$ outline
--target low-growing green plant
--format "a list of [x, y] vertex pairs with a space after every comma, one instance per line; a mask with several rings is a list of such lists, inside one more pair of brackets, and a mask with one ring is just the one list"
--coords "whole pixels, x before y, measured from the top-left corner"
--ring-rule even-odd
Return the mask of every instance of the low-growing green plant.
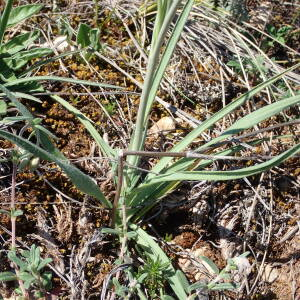
[[292, 26], [285, 25], [278, 28], [278, 29], [274, 26], [270, 24], [267, 24], [266, 27], [266, 32], [274, 39], [266, 38], [264, 39], [261, 44], [261, 48], [265, 51], [266, 51], [271, 48], [273, 48], [275, 43], [278, 42], [283, 45], [285, 45], [287, 41], [289, 33], [291, 32], [292, 28]]
[[[106, 198], [92, 178], [84, 174], [69, 162], [52, 143], [50, 138], [41, 130], [40, 135], [40, 143], [34, 143], [25, 138], [0, 129], [0, 136], [12, 142], [41, 159], [55, 162], [67, 175], [79, 190], [94, 197], [100, 201], [102, 205], [112, 210], [112, 233], [117, 233], [120, 239], [121, 247], [119, 263], [131, 254], [131, 250], [126, 246], [129, 239], [143, 251], [145, 257], [164, 266], [169, 275], [167, 280], [177, 298], [181, 300], [187, 299], [188, 295], [183, 279], [184, 275], [173, 267], [170, 260], [154, 239], [136, 223], [144, 217], [146, 213], [164, 197], [174, 190], [183, 180], [200, 180], [217, 181], [238, 179], [258, 174], [280, 164], [300, 151], [300, 144], [296, 144], [283, 152], [263, 162], [259, 162], [250, 166], [239, 168], [233, 165], [227, 170], [212, 170], [212, 162], [218, 159], [248, 159], [243, 157], [244, 144], [232, 146], [228, 142], [231, 138], [292, 106], [296, 105], [300, 100], [299, 95], [284, 98], [280, 100], [276, 99], [271, 103], [239, 119], [220, 134], [191, 151], [186, 151], [203, 132], [211, 128], [218, 122], [232, 113], [253, 97], [280, 79], [288, 72], [298, 67], [299, 64], [262, 82], [221, 109], [194, 129], [180, 141], [168, 152], [150, 152], [144, 151], [150, 113], [161, 81], [193, 5], [193, 0], [189, 0], [181, 7], [181, 0], [175, 0], [167, 5], [168, 0], [159, 0], [157, 17], [155, 22], [147, 69], [133, 135], [130, 141], [129, 149], [114, 149], [104, 141], [90, 120], [68, 102], [58, 96], [51, 97], [74, 114], [90, 133], [105, 156], [110, 158], [114, 175], [113, 179], [116, 184], [116, 194], [113, 204]], [[157, 161], [147, 175], [141, 174], [139, 168], [141, 157], [158, 157]], [[10, 87], [16, 80], [0, 86], [7, 98], [13, 101], [14, 97], [10, 91]], [[257, 138], [246, 142], [250, 145], [259, 145], [268, 139]], [[119, 286], [120, 293], [126, 292], [123, 287]], [[119, 282], [115, 277], [113, 281], [116, 286]], [[176, 16], [175, 26], [170, 25]], [[221, 275], [226, 277], [227, 270]], [[165, 300], [172, 296], [164, 296]], [[211, 289], [217, 286], [212, 284]]]
[[[240, 63], [239, 59], [235, 59], [228, 61], [227, 65], [233, 68], [236, 73], [240, 75], [243, 73], [243, 68], [247, 75], [249, 75], [251, 78], [258, 77], [261, 79], [263, 79], [261, 75], [261, 72], [266, 75], [268, 73], [268, 69], [265, 64], [264, 57], [260, 56], [258, 56], [255, 61], [251, 58], [242, 58]], [[242, 67], [241, 65], [242, 62]]]
[[98, 28], [91, 28], [89, 25], [82, 23], [79, 26], [78, 32], [76, 37], [76, 41], [78, 45], [82, 48], [84, 52], [83, 53], [84, 57], [88, 60], [92, 57], [93, 51], [98, 51], [102, 50], [102, 45], [100, 42], [100, 29]]
[[[0, 83], [3, 84], [17, 79], [20, 72], [24, 66], [34, 59], [46, 56], [53, 52], [50, 48], [33, 47], [29, 48], [39, 37], [39, 31], [35, 30], [31, 32], [22, 33], [17, 35], [5, 42], [4, 39], [5, 32], [10, 28], [16, 25], [30, 17], [34, 14], [41, 10], [42, 6], [41, 4], [36, 4], [24, 5], [13, 8], [13, 0], [8, 0], [0, 20], [0, 70], [1, 68], [0, 77]], [[40, 87], [35, 82], [28, 84], [28, 82], [18, 85], [20, 86], [12, 86], [10, 90], [22, 91], [23, 93], [29, 90], [38, 90]]]
[[[9, 272], [0, 272], [0, 281], [14, 281], [18, 280], [23, 282], [25, 290], [29, 292], [34, 292], [34, 296], [37, 298], [43, 297], [47, 291], [51, 289], [52, 285], [51, 281], [52, 277], [52, 273], [50, 271], [46, 271], [42, 270], [53, 260], [50, 258], [43, 259], [40, 255], [40, 248], [33, 244], [29, 250], [23, 250], [19, 256], [16, 252], [16, 250], [12, 250], [8, 252], [8, 258], [19, 267], [18, 273], [7, 271]], [[23, 294], [19, 287], [15, 289], [18, 294]]]
[[214, 273], [214, 277], [211, 281], [205, 280], [199, 281], [192, 284], [189, 284], [185, 277], [183, 277], [181, 272], [178, 276], [182, 276], [182, 280], [185, 290], [189, 296], [188, 300], [189, 299], [196, 299], [199, 294], [207, 294], [211, 291], [216, 291], [233, 290], [239, 287], [238, 283], [234, 282], [233, 277], [233, 273], [231, 272], [238, 270], [238, 267], [236, 262], [242, 259], [246, 259], [250, 252], [246, 252], [241, 255], [237, 257], [228, 260], [227, 265], [221, 271], [208, 257], [200, 256], [198, 259], [202, 260], [208, 266], [210, 273]]
[[137, 278], [138, 282], [142, 284], [147, 287], [147, 291], [149, 295], [150, 299], [155, 299], [164, 293], [161, 292], [165, 285], [166, 279], [169, 275], [167, 271], [166, 272], [168, 265], [167, 263], [161, 263], [158, 259], [156, 260], [152, 260], [151, 258], [147, 258], [144, 264], [138, 268], [138, 271], [135, 277]]

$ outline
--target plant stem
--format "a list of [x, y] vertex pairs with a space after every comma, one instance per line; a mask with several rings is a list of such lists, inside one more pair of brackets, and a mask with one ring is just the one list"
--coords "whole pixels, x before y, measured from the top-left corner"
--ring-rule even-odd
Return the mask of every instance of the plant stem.
[[[16, 251], [16, 216], [13, 215], [15, 211], [15, 199], [16, 181], [17, 165], [14, 161], [13, 164], [12, 176], [11, 189], [11, 205], [10, 203], [11, 211], [11, 240], [12, 238], [11, 245], [12, 251]], [[28, 295], [26, 291], [22, 280], [18, 279], [18, 282], [23, 295], [28, 299]], [[13, 262], [13, 264], [17, 277], [18, 277], [19, 270], [17, 265]]]
[[99, 6], [98, 0], [94, 0], [95, 6], [95, 11], [94, 18], [95, 25], [98, 29], [98, 24], [99, 26], [98, 22]]
[[14, 250], [16, 246], [16, 217], [12, 215], [12, 211], [13, 213], [15, 210], [15, 197], [16, 179], [16, 173], [17, 167], [15, 163], [13, 163], [12, 180], [11, 187], [12, 191], [11, 192], [11, 205], [10, 203], [11, 211], [11, 224], [12, 240], [11, 244], [12, 250]]
[[12, 10], [13, 0], [8, 0], [5, 7], [2, 15], [0, 19], [0, 47], [1, 47], [4, 35], [7, 25], [9, 17], [11, 10]]
[[120, 150], [118, 157], [118, 179], [116, 192], [113, 205], [112, 214], [111, 224], [109, 224], [113, 227], [115, 226], [116, 216], [118, 206], [122, 188], [123, 182], [123, 175], [124, 163], [124, 159], [126, 156], [123, 151], [124, 150]]

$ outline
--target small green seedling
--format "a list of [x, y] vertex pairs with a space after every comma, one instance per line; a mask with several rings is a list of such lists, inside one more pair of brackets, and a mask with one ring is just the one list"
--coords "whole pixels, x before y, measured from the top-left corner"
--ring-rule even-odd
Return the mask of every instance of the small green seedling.
[[100, 29], [98, 28], [92, 28], [88, 25], [83, 23], [80, 23], [76, 39], [77, 44], [83, 49], [85, 49], [83, 53], [85, 59], [89, 60], [92, 56], [92, 52], [89, 50], [91, 49], [94, 51], [98, 51], [102, 50], [102, 45], [100, 42]]
[[[52, 260], [51, 258], [42, 259], [40, 255], [40, 248], [33, 244], [30, 250], [22, 250], [21, 255], [17, 255], [16, 251], [14, 250], [9, 251], [8, 256], [9, 259], [18, 266], [19, 270], [18, 274], [11, 272], [0, 272], [0, 281], [14, 281], [19, 280], [23, 281], [24, 287], [27, 291], [34, 292], [34, 297], [43, 297], [47, 291], [51, 289], [52, 285], [51, 286], [52, 273], [48, 271], [42, 271]], [[20, 288], [16, 288], [17, 293], [21, 294]]]

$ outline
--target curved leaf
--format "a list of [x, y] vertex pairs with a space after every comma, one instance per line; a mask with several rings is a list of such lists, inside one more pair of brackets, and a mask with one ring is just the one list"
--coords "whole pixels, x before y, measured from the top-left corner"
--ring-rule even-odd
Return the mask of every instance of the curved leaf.
[[159, 175], [153, 178], [147, 183], [135, 189], [135, 193], [143, 191], [144, 192], [151, 191], [156, 183], [169, 181], [173, 181], [196, 180], [194, 181], [203, 180], [215, 181], [232, 180], [242, 178], [260, 173], [266, 171], [271, 168], [278, 165], [287, 159], [294, 155], [300, 151], [300, 144], [297, 145], [277, 156], [268, 161], [250, 167], [244, 168], [238, 170], [226, 171], [179, 171], [175, 173]]
[[7, 271], [8, 272], [0, 272], [0, 281], [13, 281], [18, 279], [15, 273]]
[[14, 80], [13, 80], [4, 84], [7, 87], [17, 85], [23, 83], [35, 81], [40, 81], [47, 80], [52, 81], [67, 82], [77, 84], [81, 84], [85, 85], [101, 87], [108, 88], [118, 88], [122, 89], [122, 87], [120, 87], [112, 85], [99, 83], [83, 80], [74, 79], [70, 78], [55, 76], [32, 76], [34, 77], [22, 78]]
[[40, 4], [30, 4], [28, 5], [24, 5], [18, 6], [12, 9], [11, 11], [7, 25], [7, 27], [9, 27], [13, 26], [30, 17], [40, 11], [40, 9], [44, 6]]
[[34, 42], [39, 36], [39, 32], [40, 31], [36, 30], [35, 31], [22, 34], [18, 35], [14, 37], [2, 46], [0, 50], [0, 53], [7, 53], [11, 55], [12, 55], [26, 48]]
[[50, 97], [62, 105], [67, 109], [74, 114], [90, 133], [98, 145], [102, 152], [110, 158], [116, 158], [116, 151], [107, 144], [103, 139], [98, 132], [91, 123], [91, 121], [83, 114], [77, 109], [69, 103], [60, 97], [56, 95]]
[[7, 0], [4, 10], [1, 16], [0, 17], [0, 48], [2, 45], [3, 37], [8, 23], [9, 21], [9, 17], [12, 9], [13, 1], [14, 0]]
[[[160, 29], [159, 35], [156, 42], [154, 39], [148, 63], [147, 72], [143, 89], [137, 118], [136, 127], [134, 134], [131, 139], [129, 149], [132, 150], [142, 150], [147, 130], [147, 123], [149, 112], [154, 100], [162, 78], [170, 59], [178, 41], [194, 2], [193, 0], [188, 0], [179, 16], [169, 39], [161, 60], [158, 66], [157, 65], [160, 55], [161, 47], [170, 24], [176, 14], [177, 6], [182, 2], [177, 0], [172, 2], [172, 4], [168, 12]], [[127, 160], [129, 164], [137, 166], [139, 160], [139, 156], [130, 156]], [[156, 26], [160, 26], [158, 20], [156, 22]]]
[[[292, 70], [300, 66], [300, 64], [298, 64], [281, 73], [276, 75], [268, 80], [258, 85], [249, 91], [239, 97], [216, 113], [211, 117], [203, 122], [203, 123], [193, 130], [184, 138], [169, 151], [178, 152], [182, 151], [191, 144], [194, 140], [196, 138], [203, 132], [213, 125], [218, 121], [246, 102], [248, 100], [256, 94], [281, 78], [287, 73]], [[171, 162], [173, 158], [169, 157], [164, 157], [156, 164], [152, 170], [155, 173], [159, 173]], [[153, 174], [149, 173], [147, 179], [153, 177]]]
[[58, 157], [54, 155], [49, 153], [43, 149], [25, 139], [2, 130], [0, 130], [0, 136], [8, 140], [31, 153], [35, 156], [41, 158], [41, 159], [55, 162], [66, 174], [75, 186], [82, 192], [92, 196], [99, 200], [106, 207], [112, 207], [111, 203], [107, 200], [95, 182], [87, 175], [82, 172], [74, 166], [67, 161], [59, 159]]
[[245, 116], [237, 121], [218, 137], [215, 138], [209, 142], [202, 146], [195, 151], [200, 151], [231, 136], [240, 132], [244, 130], [252, 127], [260, 122], [277, 114], [291, 106], [296, 105], [300, 100], [300, 95], [296, 95], [276, 102], [265, 106]]

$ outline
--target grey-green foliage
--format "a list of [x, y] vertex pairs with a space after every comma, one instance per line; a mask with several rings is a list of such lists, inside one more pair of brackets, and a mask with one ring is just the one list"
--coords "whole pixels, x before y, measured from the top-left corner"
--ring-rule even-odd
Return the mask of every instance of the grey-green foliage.
[[[3, 84], [18, 78], [18, 74], [24, 66], [34, 59], [46, 56], [54, 52], [48, 48], [34, 47], [33, 44], [39, 37], [39, 31], [36, 30], [19, 34], [16, 35], [9, 40], [5, 42], [5, 33], [9, 28], [14, 26], [25, 20], [40, 11], [43, 6], [40, 4], [36, 4], [24, 5], [13, 8], [12, 6], [13, 0], [8, 0], [1, 16], [0, 23], [0, 83]], [[38, 89], [41, 87], [36, 84], [24, 84], [21, 86], [15, 86], [15, 90], [22, 88], [23, 92], [29, 89]]]
[[[36, 297], [40, 297], [44, 296], [46, 291], [47, 291], [51, 288], [52, 284], [51, 285], [52, 273], [49, 271], [44, 271], [44, 268], [53, 260], [50, 258], [43, 259], [40, 255], [40, 248], [33, 244], [29, 250], [23, 250], [19, 256], [14, 249], [8, 252], [8, 257], [11, 261], [17, 265], [18, 269], [17, 273], [9, 271], [0, 273], [0, 281], [14, 281], [19, 280], [23, 281], [24, 287], [27, 291], [33, 291]], [[20, 289], [18, 287], [16, 292], [20, 293]]]
[[213, 274], [211, 280], [205, 279], [199, 281], [192, 284], [189, 283], [184, 275], [181, 271], [178, 271], [178, 275], [181, 279], [181, 281], [190, 299], [194, 299], [200, 294], [207, 295], [211, 291], [235, 290], [240, 285], [234, 281], [233, 277], [234, 273], [233, 272], [238, 270], [238, 266], [236, 262], [242, 259], [246, 260], [248, 262], [246, 258], [249, 254], [249, 252], [246, 252], [238, 256], [227, 261], [227, 265], [221, 270], [215, 265], [213, 261], [206, 257], [202, 256], [198, 257], [199, 260], [204, 262], [209, 269], [209, 273]]

